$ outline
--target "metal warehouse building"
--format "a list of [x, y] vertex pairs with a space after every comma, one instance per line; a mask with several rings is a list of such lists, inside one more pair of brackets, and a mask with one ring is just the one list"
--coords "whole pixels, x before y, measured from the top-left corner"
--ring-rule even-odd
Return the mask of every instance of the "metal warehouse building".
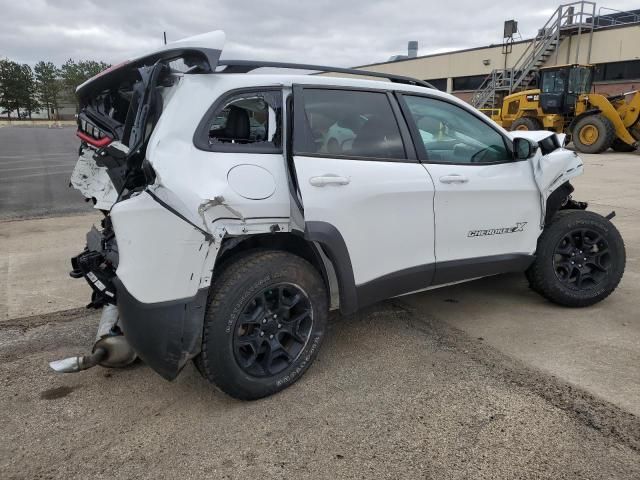
[[520, 39], [517, 30], [517, 22], [512, 20], [504, 23], [504, 43], [422, 56], [416, 56], [417, 47], [416, 42], [410, 42], [407, 55], [392, 58], [386, 62], [359, 66], [361, 69], [409, 76], [429, 81], [437, 88], [451, 93], [479, 107], [491, 107], [498, 103], [505, 94], [528, 87], [535, 88], [538, 68], [572, 63], [595, 64], [594, 90], [599, 93], [614, 94], [640, 89], [640, 9], [628, 12], [620, 12], [605, 8], [596, 9], [596, 4], [592, 2], [575, 2], [560, 6], [532, 38]]

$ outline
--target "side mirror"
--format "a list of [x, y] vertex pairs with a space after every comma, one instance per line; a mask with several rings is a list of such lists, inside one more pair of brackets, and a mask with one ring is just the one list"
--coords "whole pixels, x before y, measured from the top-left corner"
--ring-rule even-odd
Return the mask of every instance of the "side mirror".
[[533, 156], [537, 149], [537, 145], [534, 145], [532, 142], [525, 138], [516, 137], [513, 141], [514, 155], [516, 160], [524, 160], [529, 158]]

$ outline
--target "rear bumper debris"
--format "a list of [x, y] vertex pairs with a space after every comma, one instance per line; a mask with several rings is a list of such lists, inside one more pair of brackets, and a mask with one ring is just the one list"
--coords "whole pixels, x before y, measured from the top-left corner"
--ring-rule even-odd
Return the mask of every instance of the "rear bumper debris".
[[208, 288], [200, 289], [194, 297], [155, 303], [144, 303], [139, 301], [129, 293], [117, 276], [114, 280], [118, 301], [119, 321], [126, 339], [140, 357], [155, 371], [167, 380], [173, 380], [189, 360], [200, 352], [204, 317]]

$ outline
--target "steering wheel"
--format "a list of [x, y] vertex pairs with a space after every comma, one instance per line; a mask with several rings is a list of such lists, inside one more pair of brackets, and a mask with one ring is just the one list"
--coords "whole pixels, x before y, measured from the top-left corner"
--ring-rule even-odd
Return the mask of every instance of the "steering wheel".
[[[491, 149], [492, 147], [489, 146], [482, 149], [478, 151], [471, 156], [470, 161], [472, 163], [482, 163], [486, 155]], [[481, 156], [478, 158], [479, 154]]]

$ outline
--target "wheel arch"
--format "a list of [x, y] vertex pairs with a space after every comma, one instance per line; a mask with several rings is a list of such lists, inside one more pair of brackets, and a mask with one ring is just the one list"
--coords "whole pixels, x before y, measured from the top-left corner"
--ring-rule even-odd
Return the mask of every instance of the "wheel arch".
[[568, 180], [553, 191], [549, 196], [546, 203], [545, 220], [544, 222], [545, 226], [550, 224], [555, 214], [561, 210], [586, 210], [588, 204], [585, 202], [576, 201], [571, 198], [571, 194], [575, 191], [573, 186]]
[[567, 131], [571, 133], [573, 136], [573, 130], [578, 121], [585, 117], [598, 114], [602, 111], [598, 108], [594, 108], [596, 109], [591, 109], [584, 112], [574, 117], [569, 124], [567, 128]]
[[[351, 287], [355, 291], [350, 259], [347, 258], [347, 264], [343, 265], [346, 246], [340, 235], [338, 240], [334, 234], [341, 235], [336, 231], [327, 235], [322, 233], [331, 230], [324, 227], [312, 226], [304, 232], [285, 232], [257, 234], [238, 237], [226, 237], [222, 243], [214, 271], [214, 276], [218, 276], [233, 260], [256, 250], [276, 250], [290, 253], [306, 260], [321, 274], [330, 299], [332, 308], [340, 308], [341, 312], [346, 314], [354, 312], [356, 308], [349, 292]], [[324, 222], [309, 222], [314, 223], [324, 224]], [[343, 249], [339, 244], [342, 239]]]
[[556, 213], [560, 210], [574, 190], [574, 188], [570, 182], [565, 182], [552, 192], [547, 199], [545, 217], [545, 225], [549, 224]]

